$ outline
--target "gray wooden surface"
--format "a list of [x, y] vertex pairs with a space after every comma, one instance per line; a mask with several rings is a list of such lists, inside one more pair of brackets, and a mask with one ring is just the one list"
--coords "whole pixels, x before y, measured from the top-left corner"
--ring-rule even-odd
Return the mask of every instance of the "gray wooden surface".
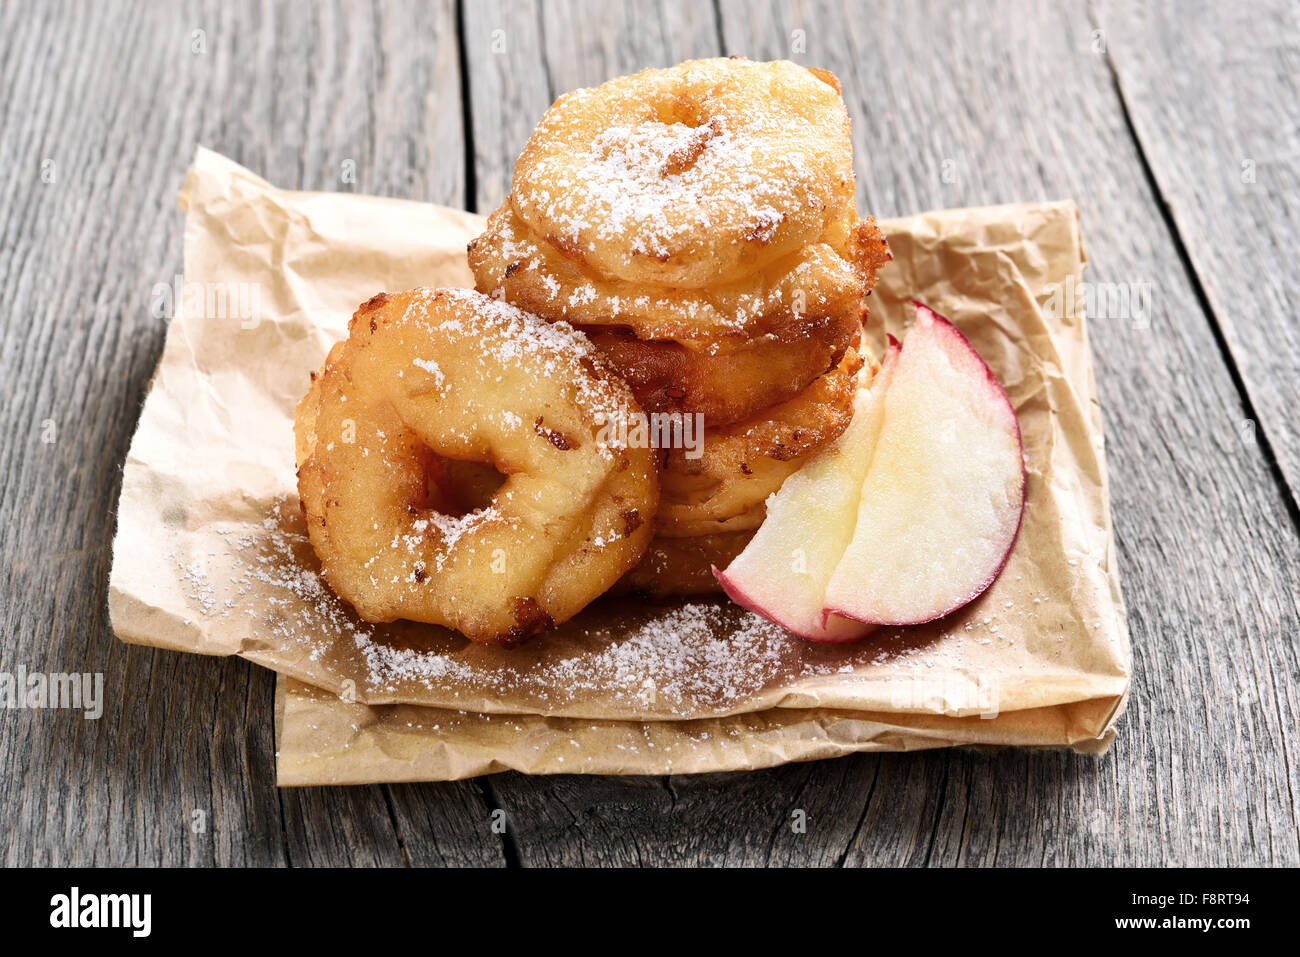
[[[921, 3], [677, 2], [141, 3], [0, 4], [0, 671], [103, 671], [105, 712], [97, 722], [68, 711], [0, 711], [0, 863], [478, 865], [611, 864], [1300, 864], [1298, 719], [1300, 715], [1300, 438], [1294, 410], [1300, 399], [1300, 270], [1300, 143], [1295, 110], [1300, 43], [1295, 5], [1282, 0], [1236, 4]], [[120, 468], [165, 328], [150, 312], [150, 288], [181, 271], [181, 221], [174, 200], [196, 143], [211, 146], [286, 187], [375, 193], [490, 209], [504, 194], [515, 153], [554, 94], [622, 72], [720, 52], [791, 58], [837, 71], [855, 121], [861, 208], [882, 215], [988, 202], [1073, 197], [1082, 209], [1091, 281], [1147, 290], [1149, 311], [1094, 319], [1092, 334], [1113, 482], [1113, 506], [1137, 669], [1131, 704], [1110, 754], [938, 752], [846, 758], [749, 774], [641, 779], [501, 776], [457, 784], [276, 791], [270, 674], [245, 663], [151, 651], [119, 644], [107, 628], [105, 594]], [[507, 834], [493, 833], [491, 811], [506, 811]], [[807, 833], [789, 827], [794, 808], [807, 812]]]

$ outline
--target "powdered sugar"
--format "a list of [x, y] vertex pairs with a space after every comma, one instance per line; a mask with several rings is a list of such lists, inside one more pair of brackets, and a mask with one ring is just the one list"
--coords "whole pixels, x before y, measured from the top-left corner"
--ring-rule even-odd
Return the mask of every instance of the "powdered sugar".
[[[526, 382], [569, 393], [588, 418], [600, 413], [607, 415], [630, 408], [631, 396], [621, 379], [608, 371], [602, 358], [582, 332], [565, 322], [548, 323], [512, 305], [469, 290], [448, 288], [414, 290], [402, 318], [403, 324], [423, 324], [434, 339], [443, 342], [448, 350], [463, 348], [478, 360], [472, 381], [461, 386], [471, 392], [487, 384], [504, 381], [506, 370], [526, 372]], [[413, 364], [434, 375], [439, 387], [449, 383], [445, 372], [435, 361], [416, 357]], [[516, 406], [523, 410], [540, 392], [494, 403], [501, 408]], [[451, 317], [433, 305], [436, 299], [457, 303], [457, 316]]]
[[726, 601], [704, 600], [656, 605], [634, 600], [603, 600], [571, 622], [513, 651], [475, 645], [445, 629], [403, 622], [380, 626], [363, 622], [329, 588], [321, 576], [294, 499], [279, 503], [271, 520], [230, 529], [224, 535], [230, 552], [208, 556], [203, 563], [177, 558], [178, 577], [192, 590], [199, 617], [246, 620], [251, 642], [292, 675], [339, 690], [348, 679], [357, 682], [357, 695], [372, 703], [405, 702], [471, 710], [569, 714], [692, 717], [746, 710], [770, 688], [795, 686], [802, 679], [851, 672], [880, 661], [912, 656], [920, 666], [935, 653], [909, 647], [905, 635], [886, 633], [877, 641], [850, 646], [815, 646]]
[[428, 521], [434, 525], [441, 534], [441, 545], [436, 554], [436, 569], [442, 570], [447, 556], [460, 540], [484, 525], [501, 518], [501, 512], [493, 506], [472, 511], [460, 516], [456, 516], [433, 511]]
[[688, 62], [666, 70], [651, 70], [562, 96], [542, 118], [515, 167], [511, 203], [531, 230], [604, 277], [696, 288], [739, 278], [821, 236], [840, 205], [852, 201], [852, 146], [844, 103], [828, 84], [794, 64], [717, 59]]
[[413, 360], [413, 365], [424, 370], [434, 376], [437, 384], [441, 386], [447, 380], [441, 369], [434, 360], [428, 359], [417, 358]]

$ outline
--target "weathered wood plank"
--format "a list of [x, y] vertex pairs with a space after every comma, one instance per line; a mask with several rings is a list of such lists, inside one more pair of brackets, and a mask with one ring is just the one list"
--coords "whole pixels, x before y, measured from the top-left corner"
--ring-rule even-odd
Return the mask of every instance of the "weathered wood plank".
[[[804, 3], [759, 5], [723, 0], [723, 29], [729, 51], [765, 57], [789, 56], [838, 71], [853, 113], [863, 208], [886, 215], [926, 208], [1070, 196], [1082, 207], [1093, 284], [1151, 284], [1150, 314], [1093, 318], [1091, 329], [1107, 431], [1115, 516], [1137, 662], [1133, 699], [1113, 753], [1100, 762], [1068, 755], [954, 754], [936, 758], [944, 767], [936, 825], [926, 858], [931, 863], [1263, 863], [1298, 860], [1295, 770], [1288, 765], [1298, 710], [1294, 634], [1300, 623], [1300, 547], [1286, 501], [1243, 423], [1245, 412], [1228, 371], [1148, 182], [1084, 7], [1016, 2], [970, 8], [941, 4], [881, 4], [865, 15], [856, 4]], [[916, 802], [911, 764], [885, 760], [848, 861], [869, 864], [915, 860], [891, 829], [916, 832], [923, 808], [900, 816], [896, 809]]]
[[[1094, 340], [1108, 425], [1117, 517], [1138, 668], [1133, 703], [1114, 751], [1101, 761], [1066, 754], [1014, 752], [868, 756], [746, 775], [652, 780], [498, 777], [492, 784], [508, 811], [523, 863], [791, 863], [912, 864], [1294, 862], [1297, 858], [1294, 775], [1285, 759], [1296, 716], [1295, 653], [1285, 639], [1300, 624], [1296, 530], [1259, 449], [1240, 440], [1242, 406], [1148, 184], [1084, 8], [1018, 4], [971, 12], [947, 5], [758, 3], [723, 2], [724, 51], [763, 57], [789, 56], [838, 71], [854, 116], [864, 208], [885, 215], [936, 207], [1074, 196], [1083, 208], [1094, 282], [1154, 284], [1150, 313], [1094, 319]], [[574, 76], [567, 85], [548, 56], [549, 85], [556, 93], [601, 76]], [[808, 812], [809, 835], [796, 835], [790, 817], [797, 808]], [[592, 21], [611, 34], [598, 47], [617, 50], [624, 42], [606, 22]], [[582, 71], [576, 54], [561, 60], [571, 71]], [[611, 61], [610, 74], [637, 68]]]
[[703, 3], [578, 0], [554, 0], [544, 3], [497, 0], [464, 4], [465, 44], [475, 160], [476, 210], [487, 213], [499, 205], [508, 192], [515, 159], [543, 113], [559, 93], [594, 84], [620, 74], [718, 53], [717, 21], [712, 6]]
[[475, 190], [470, 209], [486, 213], [498, 206], [508, 192], [511, 173], [518, 154], [536, 122], [554, 98], [543, 65], [540, 13], [536, 0], [518, 0], [512, 3], [465, 3], [462, 18], [465, 81], [469, 97]]
[[488, 796], [484, 781], [389, 786], [395, 822], [402, 837], [409, 864], [415, 867], [454, 866], [503, 867], [507, 865], [506, 837], [494, 830], [493, 812], [497, 809], [495, 800]]
[[292, 866], [325, 866], [388, 867], [405, 865], [404, 853], [386, 803], [383, 785], [345, 788], [292, 788], [281, 791], [287, 858]]
[[[554, 93], [635, 69], [720, 51], [712, 8], [701, 4], [464, 4], [463, 18], [475, 162], [472, 190], [466, 172], [453, 5], [255, 7], [251, 4], [0, 7], [0, 220], [0, 448], [1, 667], [104, 672], [104, 718], [49, 711], [0, 713], [0, 841], [4, 863], [337, 864], [545, 863], [928, 864], [1297, 863], [1296, 770], [1287, 763], [1300, 710], [1296, 685], [1300, 549], [1284, 496], [1244, 421], [1246, 413], [1143, 170], [1085, 9], [1022, 3], [971, 12], [945, 4], [727, 3], [720, 23], [728, 52], [799, 58], [840, 72], [855, 120], [863, 208], [884, 215], [928, 207], [1072, 195], [1083, 207], [1094, 281], [1153, 284], [1149, 322], [1106, 318], [1093, 324], [1137, 670], [1133, 701], [1113, 752], [1101, 762], [1058, 753], [872, 755], [740, 775], [635, 779], [497, 777], [485, 784], [274, 791], [270, 675], [245, 663], [157, 653], [113, 641], [103, 607], [118, 473], [164, 326], [149, 315], [150, 287], [180, 271], [180, 221], [173, 202], [195, 142], [216, 147], [283, 185], [370, 192], [492, 207], [504, 196], [514, 156]], [[1264, 431], [1285, 468], [1285, 446], [1256, 392], [1272, 373], [1247, 368], [1259, 346], [1241, 329], [1228, 336]], [[1178, 190], [1150, 131], [1129, 102], [1160, 189]], [[1217, 318], [1219, 301], [1184, 227], [1182, 233]], [[490, 833], [489, 811], [507, 810], [509, 841]], [[791, 828], [796, 810], [806, 812], [806, 833]], [[505, 50], [492, 52], [494, 29], [504, 30]]]
[[[151, 287], [181, 272], [181, 219], [174, 202], [196, 143], [219, 149], [283, 186], [371, 192], [460, 204], [466, 193], [454, 3], [384, 5], [129, 4], [5, 5], [0, 10], [0, 169], [0, 297], [6, 313], [0, 336], [0, 438], [4, 452], [0, 489], [0, 670], [89, 671], [105, 675], [104, 716], [93, 722], [67, 711], [0, 712], [0, 845], [3, 863], [202, 864], [401, 863], [402, 851], [392, 822], [403, 810], [381, 788], [285, 792], [274, 789], [273, 677], [242, 662], [161, 653], [122, 645], [109, 632], [104, 599], [121, 465], [166, 325], [150, 315]], [[431, 792], [416, 805], [426, 822], [455, 819], [480, 792], [468, 784]], [[477, 842], [461, 858], [455, 841], [439, 845], [447, 863], [486, 862]]]
[[[6, 319], [0, 335], [0, 433], [5, 451], [0, 509], [3, 670], [94, 672], [104, 674], [104, 717], [92, 722], [73, 712], [10, 712], [0, 718], [0, 828], [6, 863], [178, 863], [280, 861], [277, 795], [263, 786], [270, 751], [243, 753], [244, 743], [228, 735], [212, 748], [205, 737], [237, 721], [250, 694], [270, 703], [271, 680], [240, 665], [128, 649], [111, 639], [103, 601], [120, 464], [161, 340], [161, 324], [149, 316], [149, 287], [180, 267], [180, 229], [173, 202], [194, 136], [192, 115], [143, 137], [172, 63], [187, 50], [188, 21], [142, 23], [139, 11], [44, 9], [41, 16], [12, 5], [5, 7], [3, 37], [5, 135], [0, 145], [4, 197], [0, 273]], [[175, 58], [140, 55], [146, 24], [177, 42]], [[240, 768], [238, 800], [213, 770], [231, 771], [232, 751]], [[263, 750], [271, 745], [264, 723], [249, 736]], [[190, 89], [184, 81], [172, 88], [177, 112]], [[227, 828], [241, 832], [237, 850], [223, 844]], [[221, 801], [226, 829], [217, 829], [214, 810]], [[187, 125], [192, 139], [182, 148], [176, 136]]]
[[1103, 4], [1097, 19], [1134, 131], [1246, 389], [1261, 431], [1289, 484], [1292, 502], [1300, 501], [1300, 432], [1295, 423], [1300, 402], [1300, 276], [1294, 253], [1300, 242], [1300, 125], [1295, 121], [1300, 94], [1300, 10], [1291, 2], [1173, 4], [1166, 1], [1152, 4]]
[[506, 807], [521, 861], [527, 866], [732, 866], [779, 865], [835, 866], [852, 838], [876, 770], [876, 760], [849, 759], [785, 766], [752, 773], [627, 778], [563, 776], [530, 779], [513, 773], [492, 779]]

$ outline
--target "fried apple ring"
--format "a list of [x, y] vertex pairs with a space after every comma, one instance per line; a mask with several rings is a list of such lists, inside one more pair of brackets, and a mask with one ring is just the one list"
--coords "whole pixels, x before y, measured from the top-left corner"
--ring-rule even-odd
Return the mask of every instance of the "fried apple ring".
[[[655, 524], [655, 537], [661, 539], [694, 538], [726, 534], [743, 531], [752, 532], [762, 524], [766, 516], [766, 505], [763, 501], [736, 515], [718, 519], [671, 518], [663, 516], [662, 511]], [[678, 511], [679, 516], [686, 513], [685, 509]]]
[[[299, 489], [311, 540], [329, 585], [368, 621], [416, 620], [455, 628], [475, 641], [511, 646], [574, 615], [638, 562], [651, 537], [658, 498], [655, 452], [597, 440], [599, 416], [639, 414], [634, 398], [583, 335], [565, 324], [549, 324], [469, 290], [421, 290], [373, 297], [352, 316], [347, 339], [335, 345], [299, 408], [295, 426], [299, 465]], [[488, 502], [463, 515], [448, 510], [458, 497]], [[485, 463], [504, 476], [498, 488], [488, 471], [451, 463]]]
[[842, 316], [795, 323], [741, 346], [706, 345], [665, 340], [640, 340], [629, 331], [589, 327], [583, 331], [628, 384], [641, 407], [648, 412], [702, 414], [708, 427], [724, 425], [746, 419], [762, 410], [793, 398], [840, 361], [847, 349], [859, 339], [861, 328], [857, 313], [849, 313]]
[[603, 276], [530, 232], [507, 202], [489, 217], [484, 233], [468, 245], [468, 258], [478, 289], [551, 321], [564, 320], [580, 326], [622, 326], [642, 339], [710, 343], [729, 339], [738, 344], [797, 322], [837, 321], [861, 313], [878, 271], [891, 258], [883, 236], [872, 218], [859, 222], [851, 204], [840, 211], [823, 237], [753, 273], [701, 289], [636, 284]]
[[724, 520], [752, 511], [780, 488], [781, 484], [803, 464], [803, 459], [833, 441], [846, 429], [852, 418], [858, 375], [865, 361], [851, 347], [837, 366], [794, 398], [727, 428], [705, 432], [702, 456], [697, 459], [687, 458], [684, 449], [670, 449], [661, 479], [662, 500], [658, 519], [660, 530], [695, 523]]
[[639, 593], [654, 599], [708, 595], [722, 593], [722, 588], [712, 571], [713, 567], [725, 568], [745, 547], [753, 536], [753, 530], [686, 538], [656, 538], [652, 540], [641, 562], [621, 578], [611, 591], [615, 594]]
[[560, 96], [542, 118], [516, 163], [510, 197], [515, 210], [531, 231], [604, 276], [626, 282], [700, 289], [747, 275], [818, 240], [838, 210], [853, 200], [854, 174], [849, 119], [839, 90], [824, 77], [788, 61], [756, 62], [737, 57], [688, 61], [668, 69], [652, 69]]

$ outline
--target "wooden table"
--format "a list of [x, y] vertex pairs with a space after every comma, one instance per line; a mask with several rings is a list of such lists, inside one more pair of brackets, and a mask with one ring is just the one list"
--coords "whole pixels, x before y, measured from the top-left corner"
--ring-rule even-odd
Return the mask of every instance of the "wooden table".
[[[1300, 28], [1294, 3], [995, 3], [650, 2], [148, 3], [115, 2], [0, 6], [0, 302], [0, 440], [0, 670], [103, 672], [106, 710], [98, 722], [69, 711], [0, 710], [0, 862], [11, 864], [547, 864], [1299, 864], [1300, 428], [1300, 269]], [[105, 596], [122, 462], [162, 343], [165, 321], [150, 314], [151, 288], [181, 272], [181, 226], [175, 198], [197, 143], [222, 151], [283, 187], [385, 194], [489, 210], [503, 198], [516, 151], [556, 94], [640, 68], [722, 53], [791, 58], [837, 71], [853, 116], [862, 209], [885, 217], [929, 208], [1073, 197], [1081, 207], [1092, 282], [1149, 296], [1149, 309], [1095, 316], [1091, 330], [1106, 426], [1119, 552], [1136, 660], [1132, 699], [1112, 751], [1100, 759], [1055, 752], [942, 752], [859, 756], [747, 774], [658, 778], [529, 778], [515, 774], [442, 785], [276, 790], [270, 673], [236, 659], [201, 658], [122, 645], [109, 632]], [[792, 808], [807, 812], [807, 833], [791, 830]], [[491, 829], [495, 808], [507, 812], [507, 834]]]

